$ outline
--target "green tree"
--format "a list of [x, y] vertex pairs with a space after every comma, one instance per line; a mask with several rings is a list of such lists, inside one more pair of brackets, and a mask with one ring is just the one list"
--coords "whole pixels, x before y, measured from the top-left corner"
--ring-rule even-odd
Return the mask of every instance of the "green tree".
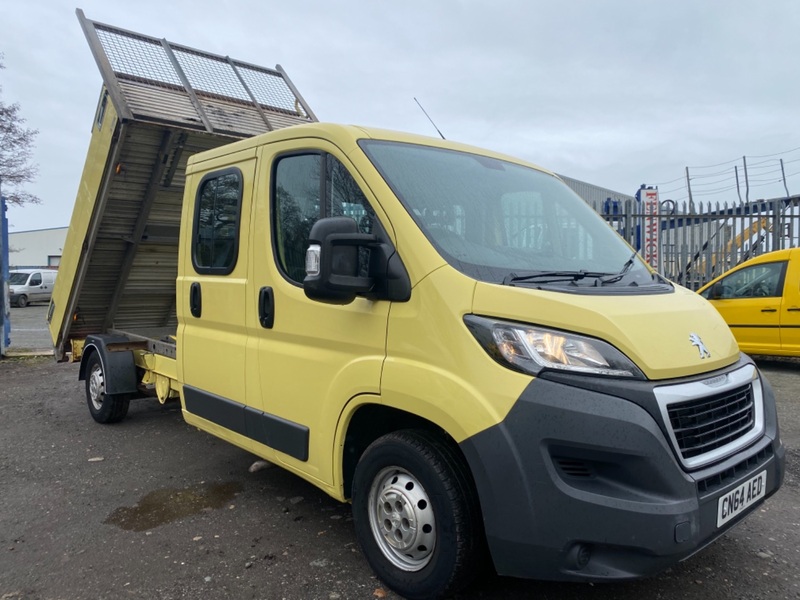
[[[0, 96], [0, 186], [0, 190], [10, 204], [19, 206], [31, 203], [41, 203], [39, 198], [27, 192], [23, 188], [24, 184], [32, 182], [35, 178], [38, 168], [32, 161], [34, 142], [38, 130], [25, 127], [26, 120], [21, 116], [19, 103], [5, 104]], [[5, 68], [0, 53], [0, 70]]]

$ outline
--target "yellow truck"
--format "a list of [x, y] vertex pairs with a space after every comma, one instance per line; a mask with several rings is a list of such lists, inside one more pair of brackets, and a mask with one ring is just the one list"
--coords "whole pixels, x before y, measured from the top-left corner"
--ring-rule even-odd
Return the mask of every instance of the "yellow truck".
[[[726, 324], [706, 300], [659, 277], [576, 195], [552, 173], [518, 159], [439, 139], [350, 126], [319, 124], [299, 96], [279, 108], [257, 99], [264, 116], [309, 121], [228, 143], [202, 120], [154, 118], [131, 104], [148, 102], [152, 94], [180, 94], [177, 82], [158, 89], [140, 73], [124, 73], [110, 52], [127, 33], [80, 18], [89, 40], [100, 41], [105, 85], [49, 315], [57, 359], [79, 361], [90, 414], [101, 424], [122, 420], [132, 399], [145, 395], [180, 401], [185, 421], [293, 472], [340, 501], [352, 503], [355, 533], [367, 561], [386, 584], [407, 598], [434, 598], [453, 593], [489, 564], [501, 575], [568, 581], [622, 580], [652, 575], [694, 554], [731, 528], [778, 490], [783, 480], [784, 460], [772, 390], [752, 361], [740, 352]], [[194, 91], [209, 120], [227, 110], [249, 110], [226, 89]]]

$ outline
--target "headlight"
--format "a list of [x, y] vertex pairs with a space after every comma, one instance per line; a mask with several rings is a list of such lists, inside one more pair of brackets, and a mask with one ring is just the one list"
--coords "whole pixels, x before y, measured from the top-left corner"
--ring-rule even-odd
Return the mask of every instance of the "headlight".
[[618, 350], [604, 341], [576, 334], [535, 326], [470, 315], [463, 317], [467, 326], [486, 351], [498, 362], [519, 371], [535, 375], [545, 369], [609, 376], [645, 379], [644, 375], [634, 363]]

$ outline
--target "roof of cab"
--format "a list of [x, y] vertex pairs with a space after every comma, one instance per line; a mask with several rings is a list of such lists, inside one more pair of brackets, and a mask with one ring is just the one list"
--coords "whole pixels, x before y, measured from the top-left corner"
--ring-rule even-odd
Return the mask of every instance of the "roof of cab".
[[228, 154], [247, 150], [269, 143], [305, 138], [317, 138], [331, 141], [340, 147], [344, 152], [348, 152], [356, 147], [360, 139], [373, 139], [428, 146], [477, 154], [523, 165], [554, 175], [554, 173], [538, 165], [511, 156], [474, 146], [433, 137], [384, 129], [328, 123], [313, 123], [292, 126], [259, 135], [196, 154], [190, 157], [187, 167], [187, 172], [191, 172], [199, 163], [221, 157]]

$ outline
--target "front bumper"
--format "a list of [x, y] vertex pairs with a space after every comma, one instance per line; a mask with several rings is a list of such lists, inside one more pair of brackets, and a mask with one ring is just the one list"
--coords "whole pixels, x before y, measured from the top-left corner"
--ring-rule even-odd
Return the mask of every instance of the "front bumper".
[[667, 427], [659, 416], [651, 382], [642, 382], [613, 391], [614, 382], [593, 383], [584, 377], [578, 385], [570, 385], [568, 377], [555, 381], [540, 377], [532, 381], [503, 422], [468, 439], [460, 444], [473, 472], [481, 502], [486, 534], [497, 572], [502, 575], [540, 579], [571, 580], [621, 580], [652, 575], [699, 551], [751, 512], [763, 499], [718, 529], [718, 499], [761, 471], [766, 471], [766, 498], [775, 493], [783, 481], [785, 451], [780, 441], [773, 392], [763, 379], [764, 434], [744, 449], [702, 469], [688, 471], [682, 468], [665, 433]]

